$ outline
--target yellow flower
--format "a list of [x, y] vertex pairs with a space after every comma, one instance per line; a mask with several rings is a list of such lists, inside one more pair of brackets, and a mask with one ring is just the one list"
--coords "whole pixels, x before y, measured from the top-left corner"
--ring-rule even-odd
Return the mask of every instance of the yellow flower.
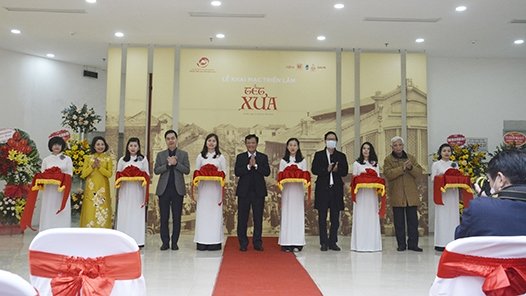
[[456, 159], [454, 155], [451, 155], [450, 158], [451, 161], [455, 161], [455, 159]]
[[75, 151], [78, 150], [78, 145], [73, 145], [71, 148], [71, 150]]
[[10, 151], [9, 150], [8, 159], [15, 162], [20, 165], [24, 165], [28, 163], [29, 161], [28, 156], [16, 150], [12, 149]]

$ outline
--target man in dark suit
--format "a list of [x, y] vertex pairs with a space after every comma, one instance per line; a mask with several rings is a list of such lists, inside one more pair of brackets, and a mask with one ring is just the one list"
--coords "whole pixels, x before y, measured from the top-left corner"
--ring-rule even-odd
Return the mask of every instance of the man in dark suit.
[[172, 250], [178, 250], [178, 241], [180, 232], [183, 201], [184, 196], [186, 193], [185, 183], [183, 174], [188, 174], [190, 171], [189, 161], [187, 152], [177, 148], [177, 133], [173, 130], [169, 130], [165, 132], [165, 140], [167, 145], [167, 149], [162, 151], [157, 154], [155, 163], [154, 172], [156, 175], [160, 175], [159, 181], [157, 185], [156, 193], [159, 197], [160, 221], [160, 234], [162, 242], [161, 250], [166, 250], [170, 247], [169, 243], [170, 239], [168, 223], [170, 216], [170, 208], [172, 212], [172, 227], [171, 246]]
[[[315, 207], [318, 211], [319, 232], [321, 251], [326, 251], [329, 249], [336, 251], [342, 250], [337, 244], [338, 238], [339, 221], [340, 211], [344, 209], [343, 192], [344, 183], [342, 178], [348, 175], [348, 163], [345, 154], [336, 150], [338, 138], [334, 132], [328, 131], [324, 137], [326, 145], [325, 149], [316, 152], [311, 167], [312, 173], [317, 176], [315, 191]], [[330, 211], [330, 229], [329, 236], [327, 236], [327, 212]]]
[[250, 134], [245, 137], [245, 143], [247, 151], [237, 155], [235, 165], [235, 175], [239, 178], [236, 193], [238, 197], [238, 215], [237, 234], [240, 245], [240, 251], [247, 251], [248, 242], [247, 233], [247, 225], [250, 208], [252, 209], [254, 229], [253, 238], [253, 245], [255, 250], [259, 251], [263, 251], [262, 238], [262, 227], [264, 203], [267, 192], [266, 184], [264, 177], [270, 175], [270, 169], [267, 155], [263, 153], [256, 151], [259, 139], [255, 134]]
[[464, 210], [461, 224], [456, 228], [455, 239], [459, 238], [475, 236], [522, 236], [526, 235], [526, 152], [517, 150], [504, 150], [496, 155], [489, 163], [487, 171], [492, 192], [496, 192], [497, 198], [489, 197], [478, 197], [471, 201], [469, 207]]

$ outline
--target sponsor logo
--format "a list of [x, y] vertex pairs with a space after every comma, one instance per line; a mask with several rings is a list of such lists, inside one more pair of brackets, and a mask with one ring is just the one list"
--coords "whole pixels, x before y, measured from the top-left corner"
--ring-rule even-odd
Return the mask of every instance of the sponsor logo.
[[198, 63], [196, 63], [199, 68], [206, 68], [208, 65], [210, 61], [207, 57], [202, 57], [196, 62]]
[[505, 143], [509, 145], [514, 145], [518, 147], [520, 147], [526, 144], [526, 135], [520, 132], [514, 131], [510, 132], [508, 132], [504, 134], [503, 138]]
[[456, 146], [463, 146], [466, 142], [466, 138], [464, 135], [460, 134], [454, 134], [447, 137], [447, 142], [449, 145]]

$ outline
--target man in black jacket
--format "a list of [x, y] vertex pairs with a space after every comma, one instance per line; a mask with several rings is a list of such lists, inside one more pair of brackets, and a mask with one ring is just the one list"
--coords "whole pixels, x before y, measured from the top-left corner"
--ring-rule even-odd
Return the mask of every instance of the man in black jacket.
[[235, 175], [239, 178], [236, 193], [238, 197], [238, 215], [237, 234], [240, 245], [240, 251], [247, 251], [248, 242], [247, 231], [247, 225], [250, 208], [252, 209], [254, 229], [253, 236], [253, 245], [255, 250], [259, 251], [263, 251], [262, 238], [262, 227], [264, 203], [267, 193], [267, 189], [264, 177], [270, 175], [270, 169], [267, 155], [258, 151], [256, 151], [259, 139], [255, 134], [250, 134], [245, 137], [245, 143], [247, 151], [237, 155], [235, 165]]
[[[343, 192], [344, 183], [342, 178], [348, 175], [348, 164], [346, 155], [341, 152], [336, 150], [337, 140], [337, 136], [334, 132], [330, 131], [324, 135], [326, 147], [322, 150], [315, 153], [311, 168], [313, 174], [317, 176], [315, 191], [315, 207], [318, 211], [319, 232], [321, 251], [326, 251], [329, 249], [336, 251], [342, 250], [337, 244], [338, 238], [339, 221], [340, 211], [344, 209]], [[327, 236], [327, 213], [330, 209], [330, 229], [329, 236]]]

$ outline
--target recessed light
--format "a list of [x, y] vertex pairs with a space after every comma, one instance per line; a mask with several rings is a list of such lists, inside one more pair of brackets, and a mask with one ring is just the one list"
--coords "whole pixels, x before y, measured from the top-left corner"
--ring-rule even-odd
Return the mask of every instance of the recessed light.
[[222, 39], [225, 38], [225, 34], [221, 33], [217, 33], [219, 34], [216, 34], [216, 38]]
[[124, 33], [120, 32], [117, 32], [113, 35], [116, 35], [114, 36], [120, 38], [124, 37]]
[[459, 6], [454, 9], [458, 12], [462, 12], [466, 10], [468, 8], [465, 6]]
[[326, 40], [326, 37], [322, 35], [318, 36], [317, 35], [317, 40], [321, 41]]
[[217, 7], [222, 5], [221, 1], [211, 1], [211, 3], [209, 3], [213, 6], [216, 6]]
[[342, 9], [346, 6], [345, 5], [341, 3], [336, 3], [338, 4], [334, 4], [334, 8], [337, 9]]
[[46, 57], [50, 58], [54, 58], [56, 56], [52, 53], [48, 53], [47, 55], [46, 53]]
[[514, 45], [515, 44], [519, 45], [524, 43], [524, 40], [522, 39], [518, 39], [514, 41]]
[[97, 0], [86, 0], [87, 3], [91, 3], [92, 4], [97, 2]]
[[424, 38], [418, 38], [414, 41], [417, 43], [423, 43], [425, 41]]
[[12, 29], [10, 32], [13, 34], [21, 34], [21, 31], [18, 29]]

